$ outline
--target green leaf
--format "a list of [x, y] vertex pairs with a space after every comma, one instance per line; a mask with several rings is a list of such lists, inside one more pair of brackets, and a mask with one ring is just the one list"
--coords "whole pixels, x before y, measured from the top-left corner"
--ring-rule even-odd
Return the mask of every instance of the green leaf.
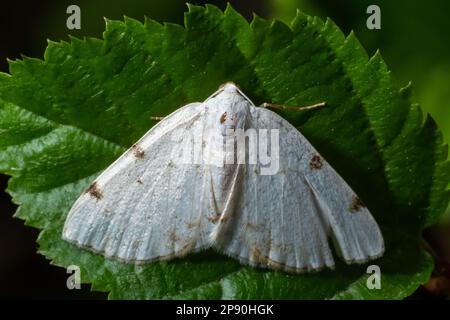
[[[10, 74], [0, 74], [0, 171], [11, 176], [8, 191], [19, 206], [16, 216], [42, 231], [38, 240], [40, 253], [59, 266], [79, 265], [83, 282], [92, 283], [92, 290], [109, 291], [111, 299], [188, 298], [265, 299], [330, 298], [397, 299], [406, 297], [429, 278], [433, 265], [429, 256], [420, 249], [420, 231], [439, 220], [448, 202], [450, 173], [446, 147], [433, 120], [429, 117], [423, 120], [420, 108], [410, 102], [410, 88], [398, 89], [379, 53], [369, 59], [353, 34], [346, 38], [331, 21], [325, 22], [299, 13], [290, 27], [278, 21], [269, 22], [257, 17], [249, 24], [229, 6], [223, 14], [216, 6], [190, 6], [185, 18], [185, 27], [148, 20], [144, 24], [126, 17], [124, 22], [107, 20], [103, 40], [72, 38], [70, 42], [49, 42], [43, 60], [27, 58], [10, 63]], [[72, 204], [93, 179], [153, 125], [149, 117], [167, 115], [186, 103], [205, 100], [220, 84], [230, 80], [236, 82], [256, 103], [269, 102], [291, 105], [305, 105], [326, 100], [327, 107], [306, 112], [289, 111], [280, 113], [302, 132], [364, 200], [381, 226], [386, 242], [386, 255], [372, 264], [380, 265], [382, 288], [374, 291], [367, 288], [367, 265], [348, 265], [339, 261], [336, 270], [304, 275], [293, 275], [243, 266], [234, 260], [209, 251], [168, 262], [155, 262], [142, 267], [109, 260], [61, 240], [62, 225]]]

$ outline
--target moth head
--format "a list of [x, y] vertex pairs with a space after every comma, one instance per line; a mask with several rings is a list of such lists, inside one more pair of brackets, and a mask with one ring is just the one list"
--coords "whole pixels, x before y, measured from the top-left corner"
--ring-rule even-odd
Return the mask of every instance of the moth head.
[[214, 120], [215, 124], [219, 129], [223, 136], [233, 134], [236, 129], [244, 129], [245, 124], [250, 104], [249, 100], [243, 94], [237, 85], [232, 82], [227, 82], [220, 86], [218, 94], [211, 99], [211, 110], [214, 110], [215, 118]]
[[223, 84], [219, 87], [219, 91], [220, 90], [223, 92], [234, 94], [238, 93], [240, 90], [239, 86], [232, 82], [227, 82]]

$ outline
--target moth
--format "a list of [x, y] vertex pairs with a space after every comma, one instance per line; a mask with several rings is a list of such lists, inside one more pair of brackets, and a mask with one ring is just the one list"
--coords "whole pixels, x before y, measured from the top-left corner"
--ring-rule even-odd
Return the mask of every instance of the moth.
[[[299, 131], [265, 104], [257, 108], [234, 83], [226, 83], [205, 101], [186, 105], [164, 118], [146, 133], [143, 137], [103, 172], [75, 202], [66, 219], [62, 235], [65, 240], [113, 259], [136, 264], [175, 258], [204, 249], [211, 248], [239, 260], [245, 264], [296, 273], [319, 270], [325, 267], [333, 268], [335, 264], [330, 244], [332, 242], [338, 255], [347, 263], [361, 263], [383, 256], [384, 243], [381, 231], [368, 209], [351, 188], [315, 149]], [[244, 134], [244, 155], [239, 156], [234, 147], [238, 145], [237, 131]], [[249, 140], [251, 129], [259, 139], [257, 147], [245, 148], [245, 141]], [[270, 148], [273, 167], [266, 161], [260, 161]], [[272, 131], [274, 139], [267, 138]]]

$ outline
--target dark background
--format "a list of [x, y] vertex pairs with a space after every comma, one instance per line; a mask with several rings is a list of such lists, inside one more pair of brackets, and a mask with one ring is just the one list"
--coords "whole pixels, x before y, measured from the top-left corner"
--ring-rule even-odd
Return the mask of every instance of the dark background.
[[[379, 48], [399, 84], [403, 86], [412, 80], [417, 100], [427, 112], [431, 113], [443, 131], [446, 141], [450, 141], [450, 20], [448, 16], [450, 9], [450, 2], [442, 0], [420, 1], [393, 0], [378, 1], [356, 0], [238, 0], [229, 2], [247, 18], [251, 19], [253, 11], [265, 18], [276, 18], [288, 23], [295, 15], [297, 8], [309, 14], [332, 18], [347, 35], [352, 29], [371, 56]], [[121, 20], [124, 14], [142, 21], [144, 15], [159, 21], [183, 23], [183, 13], [186, 9], [184, 0], [151, 1], [147, 0], [88, 0], [82, 1], [49, 0], [28, 2], [12, 1], [0, 3], [0, 71], [8, 72], [7, 58], [16, 59], [23, 55], [42, 58], [48, 40], [68, 40], [68, 35], [101, 37], [104, 26], [103, 17]], [[105, 293], [91, 293], [87, 284], [80, 290], [67, 290], [66, 285], [67, 274], [64, 269], [52, 266], [44, 257], [36, 253], [36, 241], [38, 230], [25, 226], [22, 221], [12, 217], [16, 209], [8, 194], [3, 191], [7, 186], [8, 177], [0, 174], [0, 298], [74, 299], [107, 298]], [[366, 26], [366, 8], [371, 4], [380, 5], [382, 13], [382, 30], [368, 30]], [[81, 30], [67, 30], [66, 25], [66, 7], [75, 3], [81, 7]], [[213, 3], [224, 9], [226, 1], [191, 1], [192, 4]], [[426, 298], [430, 296], [420, 289], [413, 297]]]

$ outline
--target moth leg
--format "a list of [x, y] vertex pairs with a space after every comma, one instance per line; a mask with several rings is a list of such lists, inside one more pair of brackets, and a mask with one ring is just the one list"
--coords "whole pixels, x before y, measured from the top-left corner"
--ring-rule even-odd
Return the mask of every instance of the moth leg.
[[307, 106], [295, 107], [280, 105], [279, 104], [265, 103], [261, 104], [260, 107], [265, 108], [269, 108], [281, 110], [299, 110], [299, 111], [303, 110], [307, 110], [325, 106], [326, 104], [326, 102], [321, 102], [319, 103]]
[[162, 116], [152, 116], [151, 115], [150, 120], [156, 121], [160, 121], [164, 119], [166, 117]]

